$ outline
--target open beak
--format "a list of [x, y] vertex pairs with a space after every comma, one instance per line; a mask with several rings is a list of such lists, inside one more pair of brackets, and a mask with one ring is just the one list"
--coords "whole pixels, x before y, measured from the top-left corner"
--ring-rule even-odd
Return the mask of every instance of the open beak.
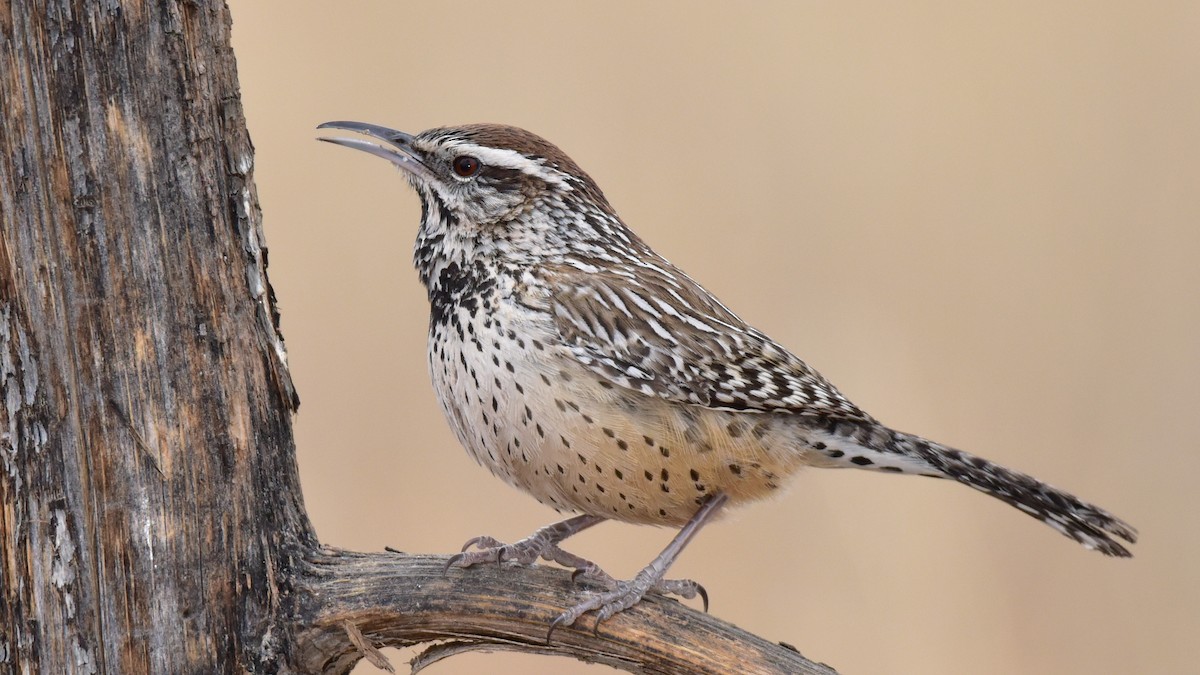
[[428, 180], [434, 180], [436, 175], [420, 160], [419, 152], [412, 147], [413, 135], [377, 125], [350, 121], [331, 121], [319, 125], [317, 129], [339, 129], [357, 132], [383, 141], [388, 145], [383, 145], [358, 138], [320, 137], [318, 140], [360, 150], [387, 160], [406, 172]]

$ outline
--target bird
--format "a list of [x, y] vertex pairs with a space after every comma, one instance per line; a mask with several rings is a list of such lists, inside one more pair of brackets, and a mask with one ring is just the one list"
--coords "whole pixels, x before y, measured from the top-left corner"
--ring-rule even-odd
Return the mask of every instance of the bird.
[[[709, 599], [703, 587], [689, 579], [666, 579], [667, 570], [698, 531], [733, 507], [774, 495], [803, 467], [852, 468], [953, 480], [1003, 501], [1092, 550], [1127, 558], [1138, 531], [1107, 511], [1029, 476], [964, 451], [886, 426], [854, 404], [815, 369], [737, 315], [684, 272], [657, 253], [624, 223], [595, 181], [563, 151], [540, 136], [517, 127], [489, 123], [439, 127], [413, 134], [363, 122], [331, 121], [317, 127], [360, 134], [317, 139], [376, 155], [397, 166], [419, 197], [422, 210], [412, 258], [430, 305], [427, 357], [434, 391], [450, 427], [467, 452], [495, 475], [569, 517], [510, 545], [488, 535], [471, 538], [446, 568], [506, 561], [531, 564], [544, 557], [600, 584], [552, 620], [548, 635], [594, 612], [594, 626], [641, 601], [649, 593]], [[680, 528], [666, 548], [630, 580], [616, 580], [595, 563], [561, 548], [564, 539], [607, 520]]]

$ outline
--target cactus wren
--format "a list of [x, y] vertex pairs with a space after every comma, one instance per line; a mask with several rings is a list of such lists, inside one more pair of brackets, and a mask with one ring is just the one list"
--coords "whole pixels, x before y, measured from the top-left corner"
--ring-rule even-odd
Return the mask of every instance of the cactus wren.
[[[556, 146], [525, 130], [493, 124], [438, 128], [413, 135], [370, 124], [337, 121], [319, 127], [353, 131], [381, 140], [383, 145], [356, 138], [319, 139], [376, 154], [398, 166], [419, 195], [423, 210], [413, 258], [431, 305], [427, 359], [437, 397], [459, 441], [482, 466], [558, 511], [581, 513], [509, 546], [489, 537], [473, 538], [450, 563], [465, 566], [502, 559], [530, 563], [542, 557], [576, 569], [608, 587], [561, 614], [550, 627], [573, 624], [583, 614], [595, 610], [597, 624], [653, 591], [691, 597], [705, 592], [692, 581], [663, 579], [667, 568], [701, 527], [728, 507], [771, 495], [800, 467], [852, 468], [953, 479], [1014, 506], [1087, 547], [1115, 557], [1131, 555], [1117, 540], [1136, 541], [1136, 530], [1108, 512], [1031, 477], [964, 452], [883, 425], [849, 401], [818, 372], [733, 313], [707, 291], [649, 247], [622, 222], [595, 182]], [[670, 545], [631, 581], [616, 581], [594, 564], [558, 547], [562, 539], [607, 519], [682, 527]]]

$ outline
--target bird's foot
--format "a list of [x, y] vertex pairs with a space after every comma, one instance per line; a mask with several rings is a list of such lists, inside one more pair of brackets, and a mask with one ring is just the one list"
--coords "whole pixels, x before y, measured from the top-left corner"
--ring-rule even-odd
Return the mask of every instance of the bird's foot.
[[562, 540], [603, 520], [592, 516], [579, 516], [541, 528], [528, 537], [509, 545], [487, 535], [472, 538], [463, 545], [460, 553], [451, 556], [446, 565], [447, 570], [453, 566], [468, 567], [482, 563], [499, 563], [509, 561], [525, 564], [532, 564], [540, 558], [557, 562], [577, 570], [582, 568], [599, 570], [598, 565], [562, 550], [558, 545]]
[[[554, 619], [547, 634], [547, 644], [558, 626], [571, 626], [584, 614], [594, 611], [596, 616], [593, 630], [598, 630], [599, 624], [610, 617], [635, 605], [651, 592], [662, 594], [668, 593], [688, 598], [702, 595], [706, 612], [708, 608], [708, 597], [702, 586], [691, 580], [664, 580], [666, 572], [681, 551], [704, 523], [720, 510], [728, 499], [724, 493], [716, 493], [708, 498], [663, 551], [630, 581], [616, 581], [606, 574], [600, 579], [610, 585], [610, 590], [596, 594], [570, 608]], [[597, 575], [590, 570], [584, 570], [578, 574], [591, 573], [591, 577]]]
[[674, 595], [688, 599], [694, 598], [698, 595], [703, 599], [704, 611], [708, 612], [708, 596], [703, 586], [690, 579], [669, 580], [661, 578], [662, 573], [650, 568], [645, 569], [629, 581], [616, 580], [598, 568], [594, 570], [577, 570], [572, 578], [581, 576], [595, 580], [609, 587], [608, 591], [596, 593], [562, 613], [553, 620], [547, 634], [548, 645], [555, 629], [561, 626], [571, 626], [586, 613], [595, 612], [594, 630], [598, 630], [600, 623], [625, 610], [634, 606], [650, 593], [661, 595]]
[[[665, 596], [672, 595], [686, 599], [693, 599], [698, 596], [702, 599], [704, 612], [708, 612], [709, 604], [708, 595], [704, 587], [696, 581], [689, 579], [659, 579], [650, 586], [647, 592]], [[595, 564], [578, 558], [591, 567], [574, 566], [575, 570], [572, 574], [572, 581], [582, 578], [593, 581], [606, 587], [612, 591], [617, 591], [634, 583], [617, 580]], [[572, 567], [571, 563], [555, 560], [565, 566]], [[573, 555], [563, 551], [568, 557]]]
[[551, 624], [547, 637], [547, 643], [558, 626], [571, 626], [585, 613], [596, 611], [595, 626], [614, 615], [637, 604], [646, 594], [673, 595], [688, 599], [701, 596], [706, 613], [709, 605], [707, 591], [699, 584], [689, 579], [669, 580], [664, 578], [667, 569], [681, 550], [704, 522], [724, 504], [726, 496], [719, 494], [710, 498], [676, 536], [664, 551], [630, 581], [618, 581], [593, 562], [564, 550], [558, 544], [565, 539], [604, 520], [599, 516], [581, 515], [544, 527], [528, 537], [512, 544], [506, 544], [490, 536], [480, 536], [467, 541], [461, 552], [450, 557], [446, 564], [447, 572], [452, 566], [468, 567], [482, 563], [499, 563], [509, 561], [530, 565], [541, 557], [573, 570], [572, 581], [581, 577], [597, 583], [609, 590], [596, 593], [559, 615]]

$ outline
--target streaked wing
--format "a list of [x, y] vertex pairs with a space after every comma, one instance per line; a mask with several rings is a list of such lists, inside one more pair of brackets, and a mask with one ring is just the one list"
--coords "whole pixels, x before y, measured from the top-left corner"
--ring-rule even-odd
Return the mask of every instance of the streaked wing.
[[863, 420], [871, 419], [837, 391], [824, 377], [765, 335], [745, 323], [686, 275], [660, 258], [623, 269], [604, 268], [591, 272], [562, 268], [554, 274], [552, 312], [562, 339], [580, 362], [612, 384], [670, 400], [712, 408], [758, 412], [789, 412]]

